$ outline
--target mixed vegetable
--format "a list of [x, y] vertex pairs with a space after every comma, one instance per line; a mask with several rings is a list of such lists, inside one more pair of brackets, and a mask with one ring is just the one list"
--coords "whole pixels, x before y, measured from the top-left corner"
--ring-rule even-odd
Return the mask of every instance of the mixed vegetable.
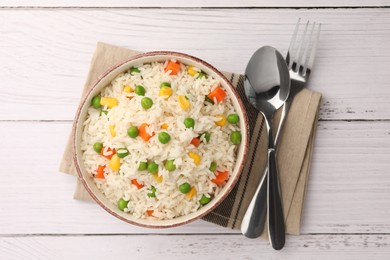
[[[107, 164], [98, 166], [93, 176], [97, 179], [104, 180], [108, 174], [120, 172], [122, 162], [130, 153], [126, 147], [115, 148], [106, 146], [101, 142], [97, 142], [93, 144], [93, 150], [107, 160]], [[137, 170], [140, 172], [149, 172], [157, 183], [163, 183], [163, 176], [158, 174], [159, 168], [164, 169], [171, 173], [176, 171], [180, 172], [180, 168], [176, 168], [175, 160], [167, 160], [161, 165], [154, 161], [139, 161]], [[197, 148], [208, 145], [212, 137], [208, 131], [200, 133], [190, 141], [189, 145], [192, 145], [195, 149], [187, 154], [190, 162], [197, 167], [202, 161], [202, 155]], [[100, 111], [100, 116], [104, 115], [109, 116], [111, 109], [119, 105], [119, 100], [113, 97], [97, 95], [91, 99], [91, 106]], [[123, 92], [135, 95], [140, 96], [140, 105], [145, 110], [154, 109], [154, 100], [150, 97], [144, 86], [140, 85], [132, 86], [127, 85], [123, 87]], [[146, 123], [140, 123], [142, 124], [129, 126], [126, 133], [128, 138], [135, 139], [140, 138], [146, 143], [157, 134], [148, 130], [150, 126]], [[208, 169], [214, 177], [209, 180], [217, 186], [221, 186], [229, 180], [229, 171], [219, 170], [217, 162], [212, 161]], [[205, 106], [210, 105], [217, 105], [225, 101], [227, 94], [221, 86], [216, 86], [205, 97]], [[214, 123], [217, 127], [229, 129], [228, 125], [235, 125], [239, 124], [240, 119], [237, 113], [232, 113], [224, 115], [216, 115]], [[157, 200], [159, 195], [157, 187], [151, 184], [148, 188], [143, 182], [133, 177], [130, 182], [132, 186], [141, 192], [145, 190], [148, 198]], [[176, 187], [183, 195], [186, 199], [191, 200], [197, 195], [196, 183], [183, 182]], [[169, 125], [162, 123], [156, 137], [161, 145], [168, 145], [172, 140], [169, 129]], [[170, 82], [162, 82], [159, 86], [159, 96], [166, 100], [170, 98], [174, 93]], [[178, 75], [182, 67], [179, 62], [171, 60], [167, 62], [164, 72], [171, 76]], [[182, 110], [187, 111], [191, 110], [191, 102], [187, 96], [183, 95], [177, 95], [176, 101], [178, 105]], [[208, 77], [204, 72], [193, 66], [189, 66], [185, 72], [199, 80]], [[231, 130], [230, 135], [230, 142], [234, 145], [239, 145], [242, 139], [240, 131], [235, 130]], [[190, 131], [194, 129], [197, 123], [194, 118], [189, 116], [184, 119], [183, 124], [185, 128]], [[207, 205], [213, 198], [208, 194], [199, 194], [200, 198], [197, 202], [201, 205]], [[129, 202], [124, 198], [120, 198], [117, 202], [118, 209], [126, 211]], [[113, 138], [117, 136], [115, 124], [111, 124], [108, 129], [111, 137]], [[142, 74], [142, 72], [139, 68], [133, 67], [127, 72], [131, 75]], [[156, 209], [149, 209], [144, 212], [148, 216], [152, 216]], [[134, 96], [127, 96], [131, 98]]]

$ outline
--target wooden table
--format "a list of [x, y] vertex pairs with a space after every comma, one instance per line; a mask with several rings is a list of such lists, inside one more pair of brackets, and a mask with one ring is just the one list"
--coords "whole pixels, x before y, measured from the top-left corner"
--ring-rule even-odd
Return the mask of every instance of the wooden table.
[[[390, 16], [390, 0], [338, 0], [318, 1], [302, 0], [258, 1], [250, 0], [213, 2], [204, 0], [182, 2], [178, 0], [152, 1], [131, 0], [94, 1], [0, 0], [0, 163], [0, 259], [264, 259], [319, 259], [390, 259]], [[179, 228], [164, 230], [152, 230], [135, 227], [115, 219], [95, 204], [72, 200], [75, 178], [58, 172], [58, 167], [71, 127], [96, 41], [100, 41], [144, 51], [161, 50], [173, 50], [192, 54], [208, 61], [219, 69], [242, 73], [252, 53], [262, 45], [273, 45], [285, 54], [298, 16], [323, 23], [320, 43], [313, 74], [308, 87], [323, 94], [319, 123], [300, 236], [288, 236], [285, 248], [279, 252], [273, 251], [267, 242], [259, 239], [251, 240], [243, 237], [239, 231], [226, 229], [200, 220]]]

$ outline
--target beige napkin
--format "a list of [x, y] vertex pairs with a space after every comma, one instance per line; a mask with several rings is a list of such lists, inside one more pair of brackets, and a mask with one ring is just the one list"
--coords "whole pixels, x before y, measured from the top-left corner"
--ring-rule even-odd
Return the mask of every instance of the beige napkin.
[[[286, 233], [299, 235], [303, 205], [309, 172], [311, 158], [318, 117], [318, 113], [321, 95], [304, 88], [295, 98], [285, 123], [278, 151], [278, 163], [284, 212], [286, 223]], [[250, 133], [249, 150], [246, 163], [240, 178], [230, 194], [214, 211], [205, 216], [204, 220], [229, 228], [239, 229], [242, 219], [263, 174], [266, 162], [266, 130], [262, 116], [245, 101], [248, 118]], [[139, 53], [139, 52], [98, 42], [91, 64], [88, 76], [84, 87], [83, 94], [87, 91], [103, 72], [113, 65]], [[69, 138], [60, 166], [60, 171], [68, 174], [77, 175], [72, 157], [71, 139]], [[223, 73], [236, 88], [241, 97], [245, 100], [245, 96], [243, 84], [244, 76], [231, 73]], [[92, 200], [78, 179], [74, 198], [78, 200]], [[267, 238], [265, 230], [263, 237]]]

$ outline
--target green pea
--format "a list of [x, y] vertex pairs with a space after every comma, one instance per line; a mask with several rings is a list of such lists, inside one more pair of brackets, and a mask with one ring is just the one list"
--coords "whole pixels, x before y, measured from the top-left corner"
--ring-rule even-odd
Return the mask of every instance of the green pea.
[[103, 147], [103, 144], [99, 142], [95, 142], [97, 143], [94, 143], [93, 148], [95, 151], [95, 152], [100, 153]]
[[101, 98], [100, 96], [97, 96], [93, 97], [93, 98], [91, 102], [92, 106], [97, 109], [101, 107], [100, 100], [101, 102]]
[[231, 124], [237, 124], [239, 120], [239, 116], [236, 114], [229, 114], [227, 118], [227, 121]]
[[158, 190], [153, 186], [152, 185], [150, 189], [148, 190], [152, 191], [146, 195], [150, 198], [155, 198], [156, 196], [155, 192]]
[[160, 88], [166, 87], [170, 87], [171, 89], [171, 84], [167, 82], [163, 82], [160, 84]]
[[233, 131], [230, 136], [230, 139], [232, 143], [236, 145], [239, 144], [240, 144], [242, 138], [241, 135], [240, 131]]
[[122, 198], [120, 198], [117, 203], [118, 207], [121, 211], [124, 211], [125, 207], [126, 209], [128, 205], [128, 201], [127, 201]]
[[216, 162], [212, 161], [214, 162], [211, 162], [209, 169], [211, 172], [215, 172], [217, 167], [217, 166]]
[[149, 173], [154, 174], [158, 172], [158, 164], [154, 162], [150, 162], [149, 164], [148, 162], [147, 169]]
[[134, 73], [140, 73], [140, 70], [138, 68], [134, 67], [130, 69], [129, 72], [131, 75], [134, 75]]
[[208, 197], [203, 194], [200, 200], [199, 201], [201, 205], [205, 205], [209, 203], [211, 200], [212, 199]]
[[140, 162], [138, 169], [138, 171], [145, 171], [146, 170], [148, 165], [147, 162]]
[[203, 136], [207, 143], [211, 140], [210, 139], [211, 136], [209, 132], [205, 132], [200, 136]]
[[199, 72], [197, 78], [198, 79], [206, 76], [207, 75], [203, 72]]
[[171, 139], [170, 135], [166, 132], [160, 132], [158, 136], [158, 140], [163, 144], [167, 144]]
[[214, 101], [211, 99], [206, 95], [205, 97], [205, 101], [210, 103], [213, 104], [214, 104]]
[[176, 169], [176, 165], [174, 164], [174, 160], [167, 160], [165, 164], [165, 166], [166, 170], [170, 171], [174, 171]]
[[181, 184], [179, 187], [180, 192], [184, 194], [188, 193], [189, 192], [191, 188], [190, 184], [186, 182], [186, 183]]
[[153, 103], [152, 99], [148, 97], [144, 97], [143, 99], [142, 97], [141, 104], [144, 109], [148, 109], [152, 107]]
[[129, 155], [129, 151], [125, 148], [119, 148], [116, 153], [119, 158], [123, 158]]
[[185, 118], [184, 123], [184, 124], [186, 127], [187, 128], [194, 128], [195, 123], [194, 119], [190, 118]]
[[102, 116], [102, 114], [103, 114], [107, 115], [108, 113], [108, 111], [106, 110], [101, 110], [99, 115]]
[[136, 138], [138, 135], [139, 134], [138, 129], [136, 126], [131, 126], [127, 131], [128, 136], [132, 138]]
[[138, 84], [135, 88], [134, 92], [138, 95], [140, 96], [144, 96], [145, 94], [145, 88], [143, 86], [139, 85]]

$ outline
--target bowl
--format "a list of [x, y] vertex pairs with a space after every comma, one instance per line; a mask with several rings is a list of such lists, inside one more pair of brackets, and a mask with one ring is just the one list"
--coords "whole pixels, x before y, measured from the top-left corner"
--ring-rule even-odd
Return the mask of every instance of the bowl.
[[[244, 165], [248, 148], [248, 126], [246, 113], [243, 103], [234, 87], [218, 70], [206, 62], [195, 57], [186, 54], [175, 52], [159, 51], [157, 52], [150, 52], [138, 55], [124, 61], [112, 67], [99, 77], [96, 83], [92, 86], [87, 94], [83, 97], [76, 114], [73, 126], [73, 134], [72, 138], [73, 144], [73, 157], [78, 175], [85, 188], [92, 198], [103, 208], [112, 215], [124, 221], [137, 226], [153, 228], [164, 228], [173, 227], [185, 224], [200, 218], [210, 212], [222, 202], [228, 195], [238, 180]], [[138, 219], [129, 214], [118, 209], [116, 205], [112, 204], [96, 186], [93, 179], [85, 169], [82, 158], [82, 152], [80, 147], [83, 129], [83, 124], [87, 116], [87, 111], [91, 103], [92, 98], [96, 95], [113, 80], [116, 76], [132, 67], [136, 67], [146, 63], [167, 61], [169, 59], [175, 59], [179, 62], [197, 67], [209, 75], [217, 79], [227, 92], [239, 116], [242, 136], [242, 140], [238, 148], [236, 162], [232, 171], [229, 179], [218, 195], [213, 198], [208, 204], [202, 207], [197, 211], [188, 215], [178, 217], [171, 219], [164, 220], [150, 219]]]

